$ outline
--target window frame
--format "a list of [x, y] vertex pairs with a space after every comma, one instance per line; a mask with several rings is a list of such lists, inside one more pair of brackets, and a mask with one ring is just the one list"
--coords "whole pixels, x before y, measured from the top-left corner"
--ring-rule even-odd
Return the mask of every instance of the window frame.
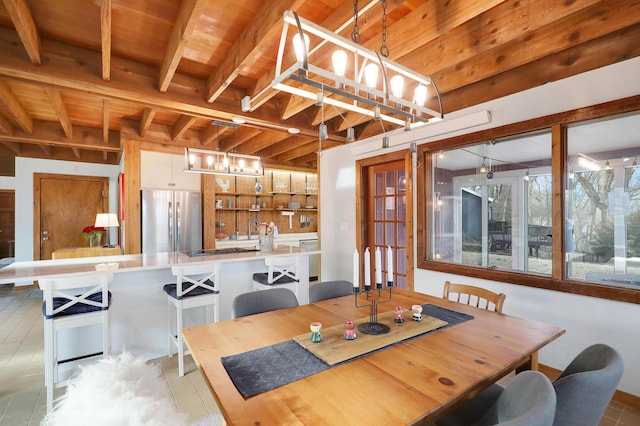
[[[420, 166], [416, 178], [417, 208], [417, 268], [508, 283], [624, 302], [640, 304], [640, 289], [626, 288], [565, 278], [564, 245], [564, 226], [565, 208], [562, 195], [565, 187], [567, 148], [567, 125], [629, 113], [640, 112], [640, 96], [631, 97], [503, 126], [432, 142], [418, 145], [417, 155]], [[433, 199], [432, 158], [441, 151], [460, 148], [485, 142], [489, 140], [516, 136], [551, 129], [552, 141], [551, 169], [553, 194], [552, 207], [553, 222], [552, 227], [552, 276], [544, 276], [525, 271], [497, 270], [490, 267], [482, 267], [449, 263], [429, 260], [431, 253], [431, 238], [430, 215], [433, 208]]]

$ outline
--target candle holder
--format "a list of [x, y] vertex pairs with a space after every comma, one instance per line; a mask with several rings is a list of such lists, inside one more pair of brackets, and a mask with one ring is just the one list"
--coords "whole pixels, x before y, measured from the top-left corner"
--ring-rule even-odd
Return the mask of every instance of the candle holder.
[[[354, 287], [355, 306], [359, 308], [370, 306], [370, 315], [369, 322], [360, 324], [358, 326], [358, 330], [364, 334], [375, 335], [380, 335], [390, 333], [390, 327], [384, 324], [378, 322], [378, 304], [388, 302], [392, 300], [392, 295], [393, 281], [388, 281], [386, 289], [382, 283], [377, 283], [375, 289], [371, 289], [371, 286], [365, 286], [366, 299], [367, 303], [359, 304], [359, 296], [361, 292], [359, 287]], [[388, 299], [382, 300], [383, 294], [388, 290]]]

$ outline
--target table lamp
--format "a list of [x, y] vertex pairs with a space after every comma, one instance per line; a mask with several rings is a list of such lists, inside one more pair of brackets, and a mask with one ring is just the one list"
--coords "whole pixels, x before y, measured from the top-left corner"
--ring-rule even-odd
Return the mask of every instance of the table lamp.
[[110, 247], [109, 237], [110, 231], [108, 228], [115, 227], [119, 227], [119, 223], [116, 214], [108, 213], [100, 213], [96, 215], [95, 227], [102, 227], [106, 229], [106, 247]]

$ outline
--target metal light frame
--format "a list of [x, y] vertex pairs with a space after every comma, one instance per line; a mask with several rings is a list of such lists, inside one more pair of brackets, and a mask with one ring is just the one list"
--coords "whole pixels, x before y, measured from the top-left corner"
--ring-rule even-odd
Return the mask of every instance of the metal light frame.
[[255, 177], [264, 176], [264, 166], [261, 157], [257, 156], [237, 153], [229, 153], [218, 151], [205, 150], [194, 148], [185, 148], [185, 159], [184, 172], [212, 174]]
[[[443, 120], [444, 116], [441, 97], [435, 84], [430, 77], [421, 75], [380, 55], [376, 52], [338, 35], [310, 21], [300, 17], [294, 11], [285, 11], [283, 17], [284, 22], [281, 35], [274, 79], [269, 87], [264, 90], [274, 89], [316, 101], [320, 95], [323, 102], [345, 110], [356, 112], [377, 119], [381, 119], [409, 129], [426, 123]], [[352, 56], [349, 74], [353, 74], [354, 78], [341, 77], [333, 72], [309, 63], [309, 53], [313, 53], [329, 42]], [[438, 112], [403, 98], [395, 97], [389, 90], [389, 74], [400, 75], [407, 80], [405, 87], [424, 85], [432, 90], [437, 99], [440, 111]], [[288, 30], [291, 24], [303, 40], [305, 32], [320, 38], [319, 44], [304, 52], [304, 57], [282, 72], [282, 66], [285, 50], [289, 48]], [[380, 67], [383, 90], [369, 87], [362, 83], [365, 65], [373, 61]], [[253, 111], [251, 99], [248, 95], [242, 101], [242, 111]], [[255, 96], [254, 100], [262, 95], [264, 91]], [[346, 100], [337, 99], [339, 96]]]

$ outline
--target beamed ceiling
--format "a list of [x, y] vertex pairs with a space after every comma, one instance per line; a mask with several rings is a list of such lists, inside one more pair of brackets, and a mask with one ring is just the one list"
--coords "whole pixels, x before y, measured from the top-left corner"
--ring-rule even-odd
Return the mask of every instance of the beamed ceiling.
[[[282, 93], [267, 90], [260, 107], [250, 114], [241, 111], [241, 98], [261, 92], [272, 81], [284, 10], [290, 9], [332, 31], [353, 18], [353, 2], [341, 0], [182, 0], [2, 0], [0, 7], [0, 156], [17, 156], [117, 164], [121, 159], [124, 138], [158, 145], [159, 149], [187, 146], [262, 155], [266, 165], [316, 168], [321, 110], [313, 102]], [[445, 117], [447, 113], [637, 56], [640, 52], [640, 0], [432, 0], [386, 0], [389, 58], [434, 80], [442, 95]], [[322, 143], [322, 150], [346, 143], [346, 123], [354, 124], [356, 140], [382, 133], [381, 123], [342, 111], [324, 109], [329, 138]], [[381, 43], [382, 6], [379, 2], [358, 17], [362, 45], [377, 50]], [[227, 122], [237, 115], [250, 117], [252, 123], [235, 129], [211, 124], [213, 119]], [[296, 136], [286, 132], [288, 126], [302, 129]], [[350, 23], [341, 34], [348, 38], [354, 27]], [[369, 2], [360, 0], [361, 9]]]

